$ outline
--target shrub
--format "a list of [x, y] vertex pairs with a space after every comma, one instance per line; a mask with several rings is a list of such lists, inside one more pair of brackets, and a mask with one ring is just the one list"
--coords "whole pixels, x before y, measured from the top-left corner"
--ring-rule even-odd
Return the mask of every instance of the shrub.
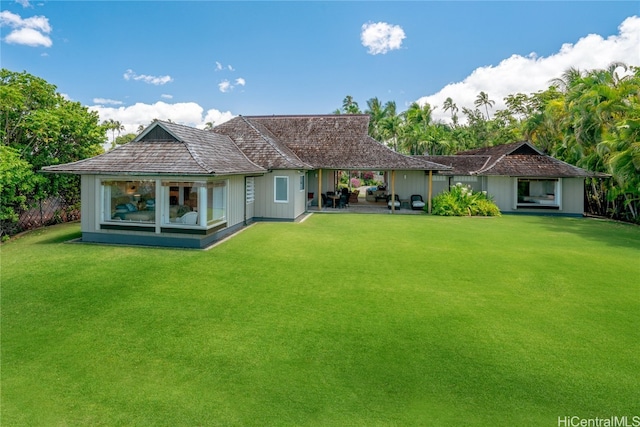
[[485, 191], [481, 192], [473, 192], [470, 186], [464, 186], [460, 183], [458, 183], [448, 191], [440, 194], [433, 199], [432, 210], [433, 215], [450, 216], [500, 216], [500, 211], [496, 204], [492, 201]]
[[353, 188], [357, 188], [361, 186], [361, 182], [360, 179], [356, 178], [351, 178], [350, 183], [351, 181], [351, 187]]

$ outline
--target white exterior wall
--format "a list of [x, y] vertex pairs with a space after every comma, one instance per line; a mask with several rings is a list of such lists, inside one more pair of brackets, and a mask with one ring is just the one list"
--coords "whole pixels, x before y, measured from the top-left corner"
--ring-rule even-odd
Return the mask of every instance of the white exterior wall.
[[98, 200], [100, 192], [99, 189], [99, 183], [95, 175], [81, 175], [81, 232], [91, 232], [99, 229], [99, 223]]
[[[272, 219], [293, 220], [305, 212], [306, 208], [308, 181], [304, 172], [300, 172], [296, 170], [275, 170], [260, 177], [255, 177], [256, 191], [256, 198], [254, 216], [256, 218]], [[288, 177], [288, 201], [285, 203], [275, 201], [275, 177]], [[305, 176], [305, 188], [300, 191], [300, 176]]]
[[582, 214], [585, 212], [584, 207], [584, 178], [563, 178], [562, 185], [562, 212], [572, 214]]
[[512, 212], [537, 213], [575, 215], [582, 215], [584, 212], [584, 178], [562, 178], [560, 201], [560, 209], [541, 209], [521, 207], [517, 209], [517, 177], [488, 176], [487, 179], [487, 190], [494, 200], [502, 212]]
[[487, 179], [487, 191], [499, 208], [501, 212], [510, 212], [515, 211], [514, 207], [516, 202], [516, 198], [517, 194], [514, 194], [515, 187], [514, 182], [515, 178], [500, 176], [489, 176]]
[[[426, 203], [428, 195], [428, 172], [420, 171], [395, 171], [395, 180], [394, 184], [395, 188], [395, 194], [397, 194], [401, 200], [408, 200], [412, 194], [416, 194], [421, 195]], [[391, 186], [387, 187], [387, 192], [390, 194], [392, 190]], [[389, 180], [389, 184], [391, 185], [391, 180]]]

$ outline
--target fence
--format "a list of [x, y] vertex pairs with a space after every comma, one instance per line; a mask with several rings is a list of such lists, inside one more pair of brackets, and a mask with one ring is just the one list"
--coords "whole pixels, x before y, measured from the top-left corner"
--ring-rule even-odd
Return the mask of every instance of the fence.
[[74, 206], [70, 205], [61, 197], [50, 197], [46, 199], [37, 201], [30, 200], [28, 206], [32, 207], [19, 213], [19, 219], [12, 229], [6, 230], [7, 234], [11, 235], [19, 232], [59, 223], [72, 221], [80, 219], [80, 213], [79, 206]]

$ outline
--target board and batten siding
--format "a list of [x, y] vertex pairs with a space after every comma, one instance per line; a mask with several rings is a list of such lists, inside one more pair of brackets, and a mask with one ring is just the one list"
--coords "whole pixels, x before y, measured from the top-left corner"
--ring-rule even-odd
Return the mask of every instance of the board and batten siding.
[[[275, 170], [255, 179], [256, 192], [254, 212], [254, 218], [260, 219], [293, 220], [305, 212], [306, 208], [306, 203], [308, 183], [305, 179], [305, 188], [302, 192], [299, 188], [300, 182], [300, 176], [304, 176], [304, 174], [295, 170]], [[288, 177], [288, 202], [275, 202], [275, 177]]]
[[584, 178], [562, 178], [561, 197], [560, 209], [551, 210], [547, 210], [520, 208], [516, 208], [517, 196], [517, 177], [489, 176], [487, 179], [487, 191], [502, 212], [540, 213], [570, 215], [582, 215], [584, 212]]

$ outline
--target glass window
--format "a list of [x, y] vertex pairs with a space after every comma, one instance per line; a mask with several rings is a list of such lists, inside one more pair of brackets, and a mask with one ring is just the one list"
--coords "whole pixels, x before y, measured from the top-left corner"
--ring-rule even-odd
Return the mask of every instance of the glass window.
[[300, 175], [300, 185], [299, 189], [300, 191], [304, 191], [305, 189], [305, 175]]
[[227, 207], [226, 198], [226, 181], [219, 181], [217, 182], [209, 183], [207, 187], [207, 224], [210, 225], [220, 222], [226, 221], [226, 211]]
[[165, 205], [163, 209], [164, 224], [179, 226], [202, 226], [204, 222], [209, 226], [226, 221], [227, 211], [227, 180], [218, 181], [174, 182], [163, 181]]
[[274, 179], [275, 194], [274, 201], [277, 203], [288, 203], [288, 182], [289, 178], [285, 176], [276, 176]]
[[517, 204], [521, 207], [540, 207], [551, 206], [555, 207], [559, 206], [559, 179], [539, 179], [519, 178], [517, 181]]
[[102, 218], [104, 222], [137, 223], [155, 223], [156, 205], [156, 186], [154, 180], [122, 181], [110, 180], [112, 181], [102, 181], [103, 197], [103, 209]]
[[199, 189], [206, 184], [203, 182], [171, 182], [163, 181], [162, 184], [164, 192], [164, 206], [162, 206], [163, 218], [163, 224], [168, 225], [199, 225], [199, 215], [198, 215], [201, 197]]

